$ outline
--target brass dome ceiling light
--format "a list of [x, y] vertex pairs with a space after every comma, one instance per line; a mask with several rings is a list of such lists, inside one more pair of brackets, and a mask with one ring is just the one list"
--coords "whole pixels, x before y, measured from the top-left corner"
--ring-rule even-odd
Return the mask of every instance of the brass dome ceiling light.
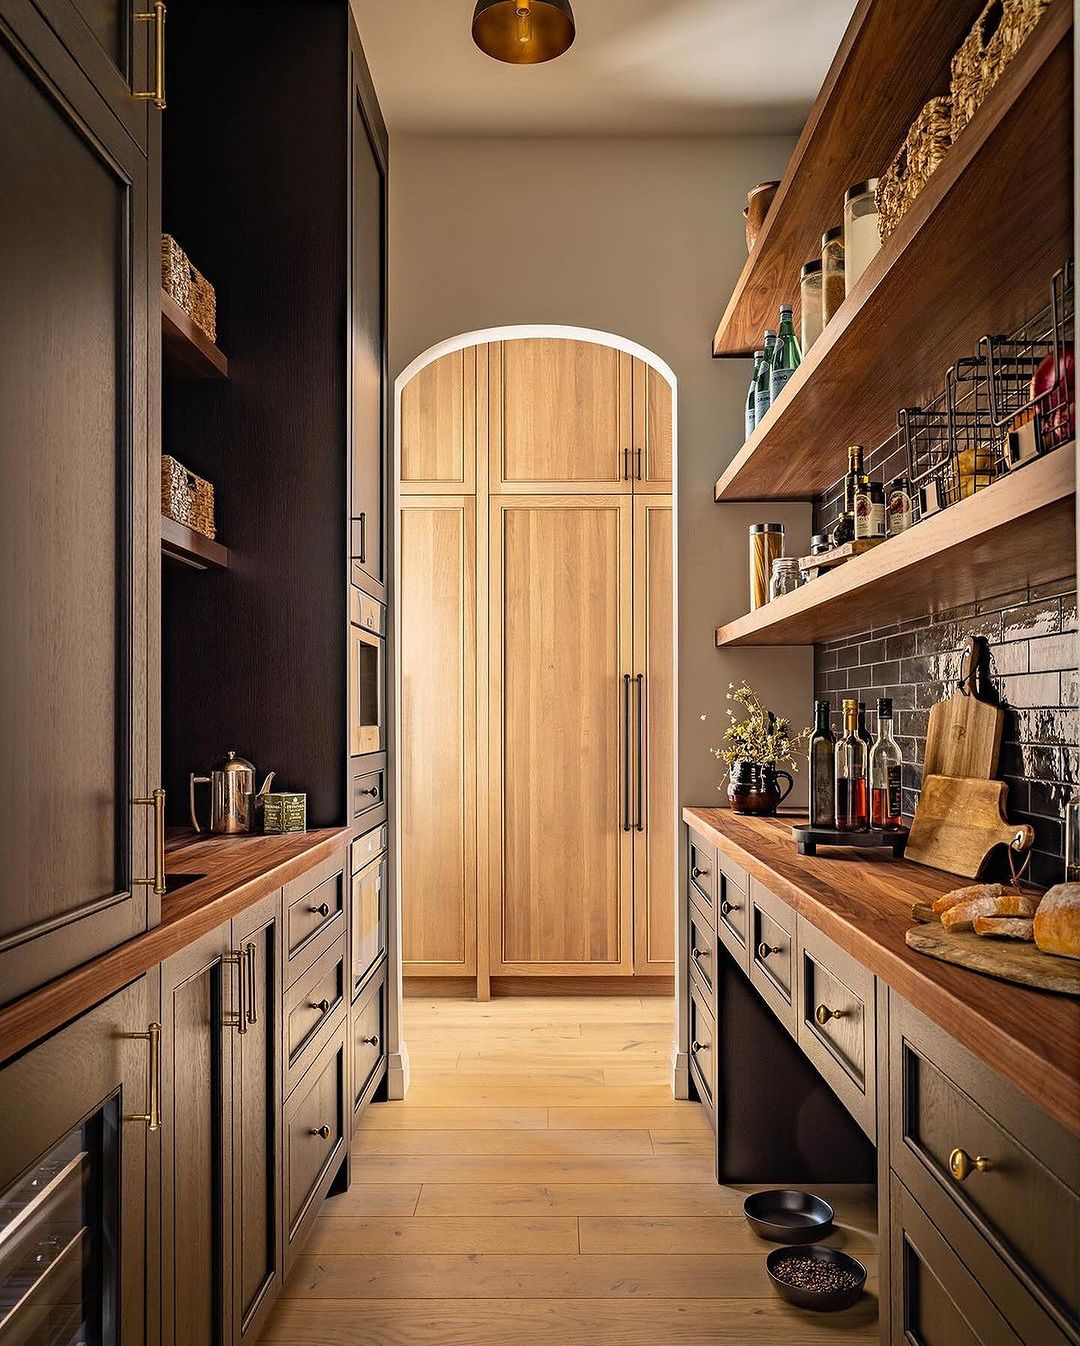
[[486, 54], [498, 60], [516, 64], [542, 63], [562, 55], [573, 43], [575, 35], [575, 22], [570, 0], [477, 0], [472, 23], [472, 35], [478, 47]]

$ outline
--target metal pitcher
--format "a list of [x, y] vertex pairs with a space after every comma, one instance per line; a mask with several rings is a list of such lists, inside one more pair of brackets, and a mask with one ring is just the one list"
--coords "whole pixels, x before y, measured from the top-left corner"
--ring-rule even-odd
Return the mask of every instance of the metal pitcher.
[[251, 763], [229, 751], [225, 760], [208, 775], [191, 774], [189, 780], [189, 796], [191, 823], [196, 832], [202, 832], [196, 809], [196, 785], [210, 784], [210, 831], [215, 834], [233, 835], [250, 832], [262, 799], [268, 792], [275, 773], [269, 772], [258, 792], [255, 791], [255, 768]]

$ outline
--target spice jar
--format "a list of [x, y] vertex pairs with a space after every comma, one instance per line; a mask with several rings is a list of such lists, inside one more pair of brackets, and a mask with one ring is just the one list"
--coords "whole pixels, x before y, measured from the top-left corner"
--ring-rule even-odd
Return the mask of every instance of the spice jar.
[[804, 264], [801, 270], [800, 287], [801, 313], [801, 349], [804, 359], [807, 351], [821, 333], [823, 325], [822, 300], [822, 263], [820, 259], [815, 259]]
[[846, 293], [850, 294], [881, 245], [878, 223], [877, 190], [878, 179], [874, 178], [853, 185], [845, 194], [844, 213], [845, 283]]
[[799, 587], [801, 580], [798, 558], [790, 558], [780, 557], [774, 559], [769, 589], [769, 597], [770, 601], [784, 594], [793, 592]]
[[774, 561], [783, 556], [784, 540], [784, 525], [780, 523], [758, 523], [749, 526], [749, 554], [750, 610], [754, 611], [768, 602], [770, 580]]
[[821, 533], [815, 534], [811, 537], [810, 555], [820, 555], [830, 550], [831, 545], [828, 533]]
[[822, 314], [823, 326], [827, 325], [846, 297], [844, 231], [842, 225], [825, 232], [822, 239]]

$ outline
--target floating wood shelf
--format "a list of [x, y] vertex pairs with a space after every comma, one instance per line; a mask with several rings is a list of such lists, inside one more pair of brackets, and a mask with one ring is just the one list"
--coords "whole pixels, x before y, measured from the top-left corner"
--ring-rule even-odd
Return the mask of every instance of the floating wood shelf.
[[161, 298], [163, 366], [171, 373], [179, 377], [194, 378], [228, 378], [228, 360], [224, 354], [195, 323], [166, 290], [161, 290]]
[[228, 568], [229, 554], [226, 547], [163, 515], [161, 519], [161, 549], [164, 556], [199, 570], [223, 570]]
[[1075, 550], [1075, 445], [1066, 445], [926, 520], [755, 611], [716, 629], [716, 646], [810, 644], [963, 604], [1021, 585], [1049, 582], [1073, 572]]
[[[941, 388], [948, 365], [975, 350], [981, 335], [1014, 329], [1040, 303], [1054, 273], [1071, 254], [1072, 218], [1071, 134], [1072, 12], [1070, 0], [1054, 0], [994, 89], [820, 337], [775, 404], [716, 483], [716, 500], [805, 499], [822, 492], [842, 475], [845, 445], [881, 443], [895, 427], [897, 407], [922, 403]], [[748, 271], [754, 281], [752, 306], [745, 271], [716, 341], [732, 353], [754, 343], [797, 287], [799, 264], [817, 252], [786, 218], [790, 211], [812, 211], [814, 236], [835, 219], [840, 203], [830, 180], [831, 213], [799, 179], [816, 169], [808, 147], [805, 165], [795, 164], [787, 198], [778, 196]], [[860, 76], [864, 95], [874, 107], [853, 107], [855, 70], [832, 74], [834, 94], [844, 104], [831, 117], [852, 119], [844, 134], [856, 138], [893, 94], [894, 80], [912, 53], [917, 29], [885, 66]], [[863, 165], [862, 177], [885, 168], [892, 150]], [[934, 6], [938, 19], [952, 24], [949, 7]], [[818, 109], [818, 124], [830, 124], [828, 107]], [[921, 53], [910, 64], [927, 77]], [[793, 235], [784, 251], [779, 240]]]

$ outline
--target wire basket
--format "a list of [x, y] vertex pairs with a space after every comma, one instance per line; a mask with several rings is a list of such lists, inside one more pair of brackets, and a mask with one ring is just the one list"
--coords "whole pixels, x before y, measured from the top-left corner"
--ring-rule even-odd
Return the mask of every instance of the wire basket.
[[1001, 436], [996, 432], [990, 412], [989, 385], [986, 359], [980, 356], [961, 359], [947, 371], [944, 390], [924, 408], [902, 408], [898, 414], [899, 431], [906, 453], [910, 480], [917, 493], [919, 518], [927, 517], [975, 493], [995, 480], [1005, 470]]
[[1052, 277], [1048, 303], [1009, 336], [985, 336], [980, 343], [980, 353], [987, 365], [990, 412], [994, 428], [1000, 437], [1005, 468], [1012, 469], [1075, 438], [1075, 376], [1073, 354], [1075, 319], [1074, 265], [1071, 260]]

